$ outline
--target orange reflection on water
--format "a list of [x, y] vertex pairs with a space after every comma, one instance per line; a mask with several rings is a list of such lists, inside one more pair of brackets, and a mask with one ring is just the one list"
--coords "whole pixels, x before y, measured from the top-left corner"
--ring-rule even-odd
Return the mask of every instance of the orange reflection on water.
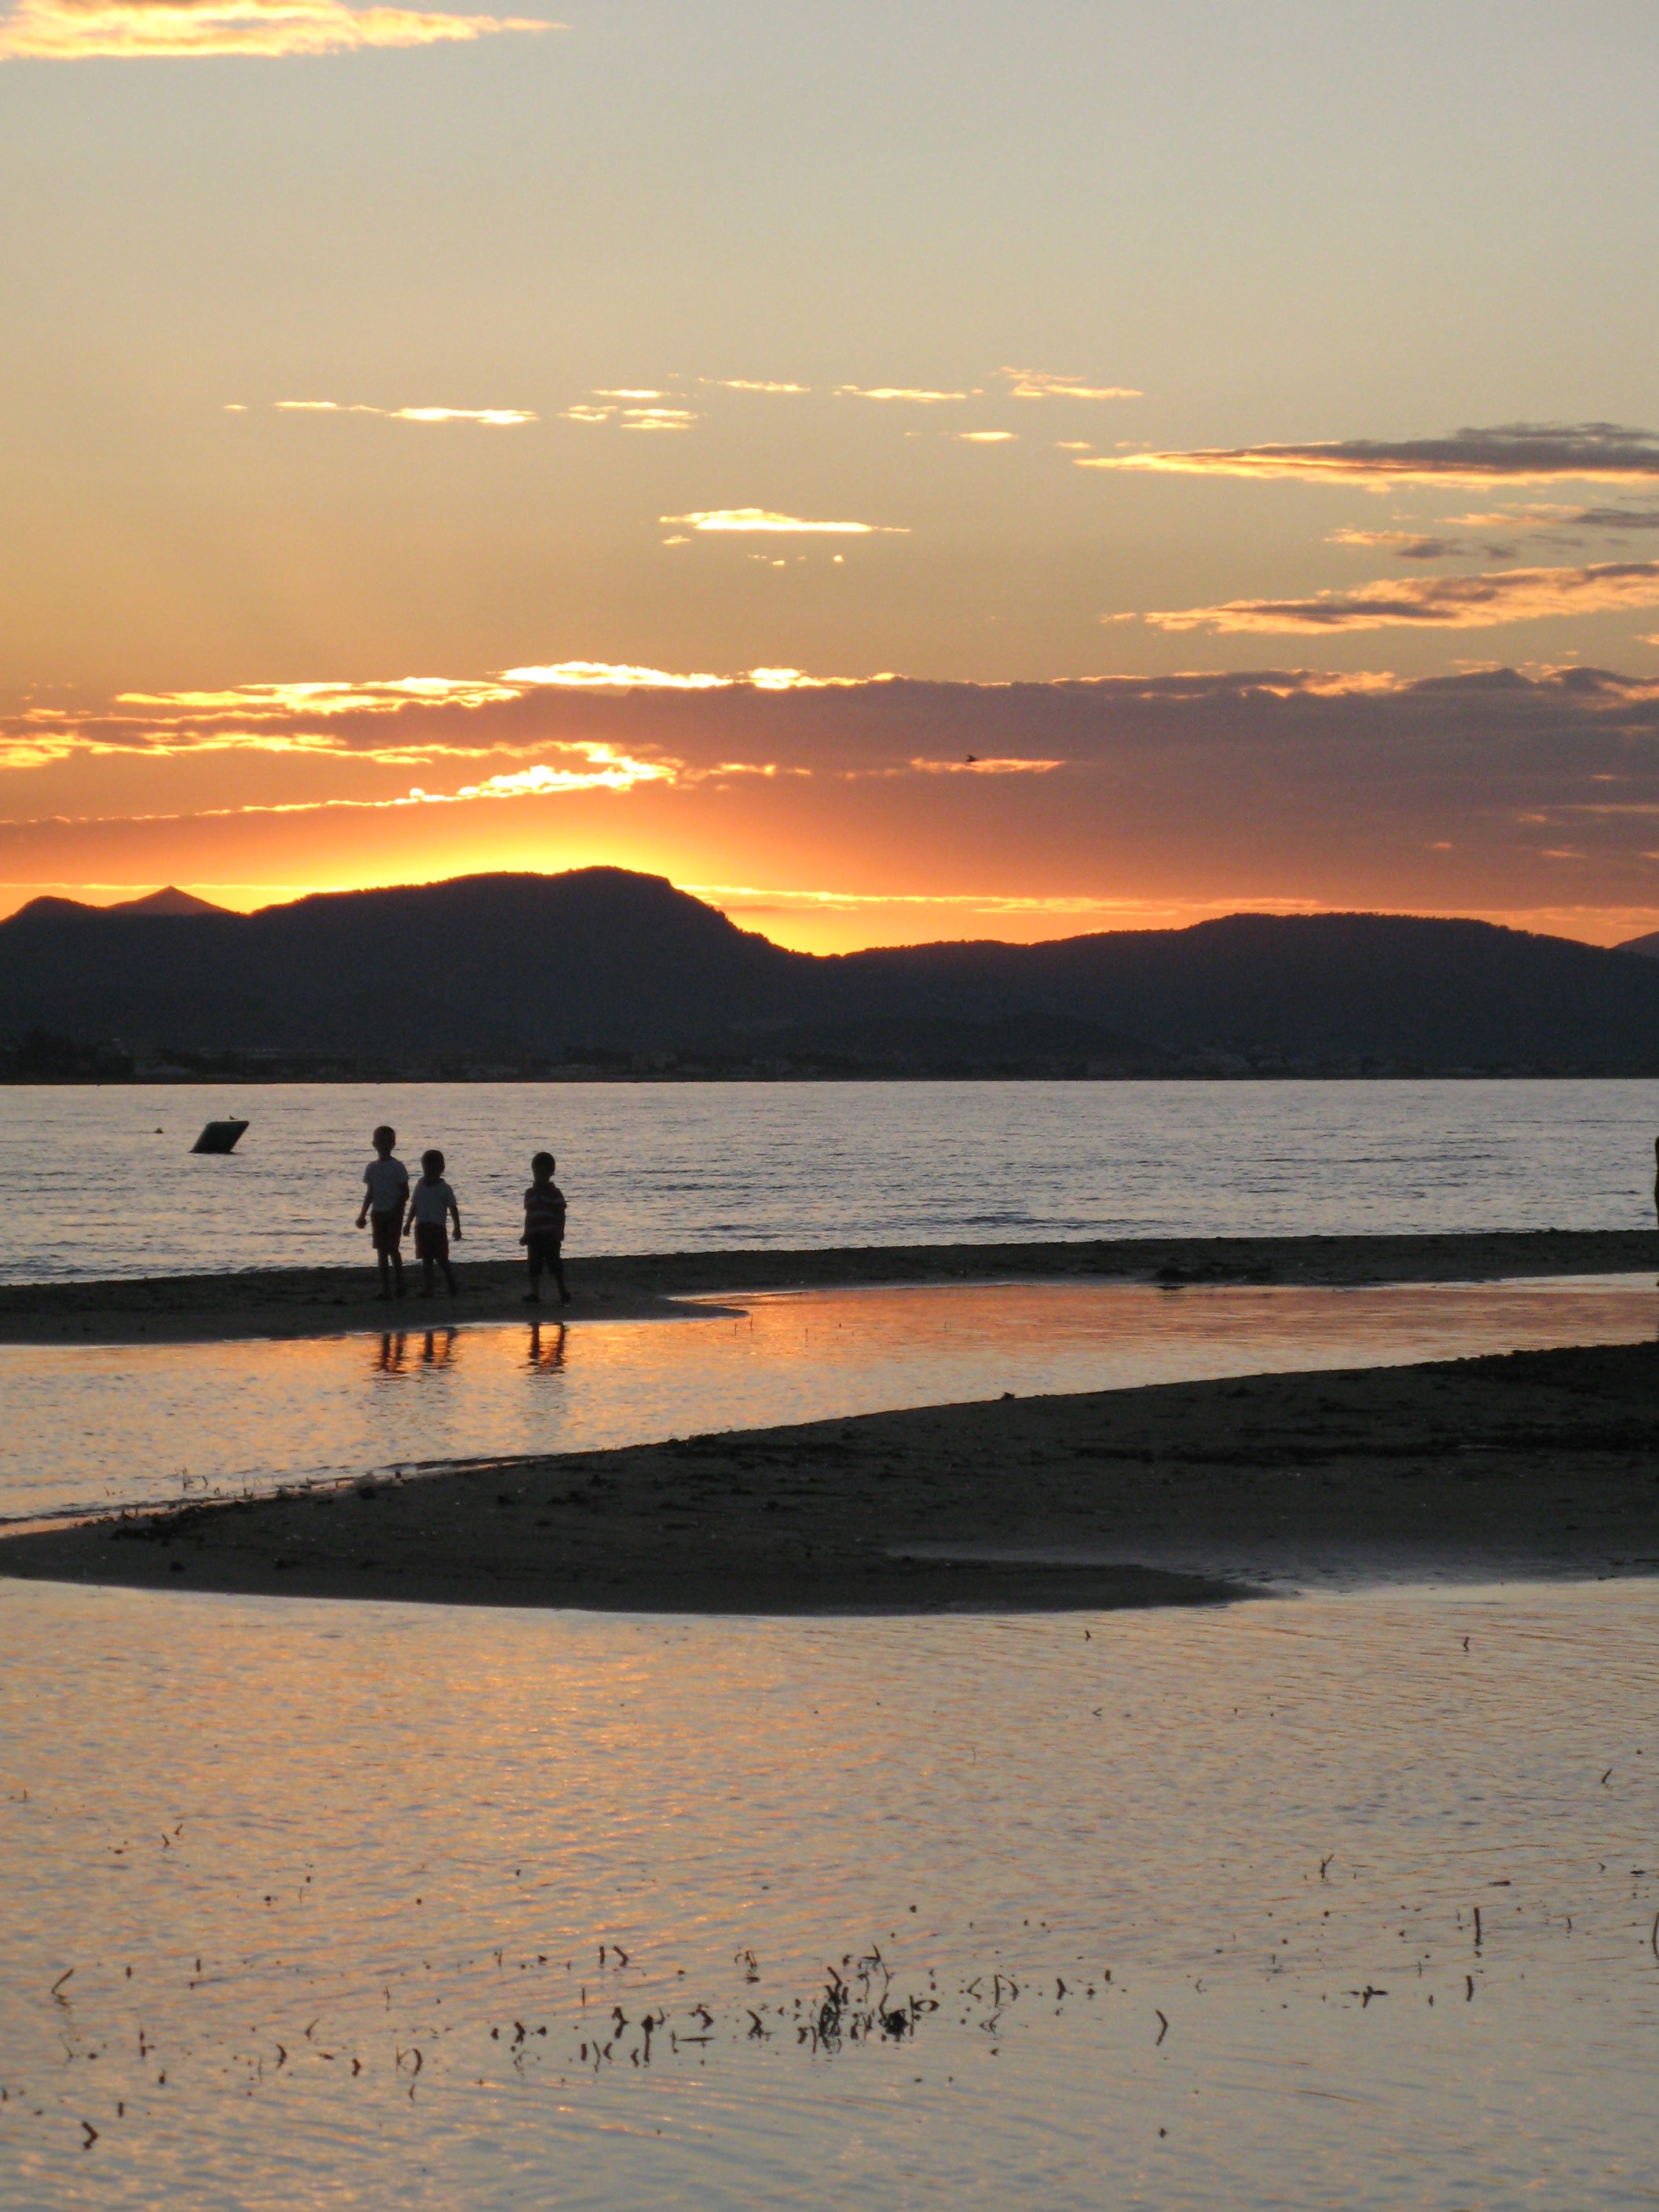
[[565, 1367], [567, 1327], [561, 1321], [544, 1327], [539, 1323], [531, 1323], [529, 1329], [529, 1340], [526, 1364], [532, 1372], [559, 1373]]
[[[1656, 2159], [1651, 1753], [1659, 1584], [1631, 1583], [1019, 1619], [692, 1620], [18, 1586], [0, 1612], [0, 2158], [17, 2204], [484, 2207], [553, 2201], [586, 2212], [636, 2201], [746, 2211], [838, 2203], [872, 2171], [890, 2203], [1210, 2212], [1219, 2205], [1608, 2206], [1641, 2201]], [[878, 1951], [898, 2003], [921, 1999], [904, 2035], [825, 2041], [825, 1991]]]
[[1656, 1291], [1645, 1278], [1522, 1284], [1395, 1285], [1344, 1290], [1222, 1285], [1164, 1291], [1146, 1285], [1071, 1281], [771, 1293], [732, 1302], [686, 1303], [680, 1320], [453, 1325], [325, 1339], [128, 1347], [0, 1347], [7, 1419], [0, 1435], [0, 1513], [14, 1517], [231, 1490], [454, 1458], [588, 1449], [712, 1430], [764, 1426], [940, 1402], [1468, 1356], [1556, 1344], [1638, 1341], [1655, 1335]]
[[375, 1374], [400, 1375], [408, 1371], [410, 1358], [409, 1347], [410, 1334], [419, 1334], [422, 1342], [417, 1357], [420, 1366], [428, 1369], [451, 1367], [457, 1355], [460, 1333], [455, 1325], [441, 1328], [428, 1328], [420, 1332], [399, 1331], [381, 1334], [370, 1366]]

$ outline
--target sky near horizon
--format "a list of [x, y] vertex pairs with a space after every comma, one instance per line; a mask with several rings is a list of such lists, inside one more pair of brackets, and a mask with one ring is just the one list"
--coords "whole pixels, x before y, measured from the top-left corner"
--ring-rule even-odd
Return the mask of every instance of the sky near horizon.
[[1607, 943], [1659, 927], [1658, 12], [1633, 0], [515, 0], [511, 14], [270, 0], [0, 0], [0, 913], [48, 890], [104, 903], [174, 881], [230, 906], [491, 868], [615, 863], [661, 872], [781, 941], [810, 947], [1168, 925], [1237, 909], [1464, 912]]

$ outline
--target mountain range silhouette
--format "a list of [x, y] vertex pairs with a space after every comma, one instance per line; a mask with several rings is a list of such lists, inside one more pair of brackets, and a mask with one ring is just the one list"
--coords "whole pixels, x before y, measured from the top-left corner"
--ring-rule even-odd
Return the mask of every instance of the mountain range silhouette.
[[1035, 945], [943, 943], [822, 957], [782, 949], [657, 877], [599, 866], [557, 874], [486, 874], [410, 887], [314, 896], [243, 915], [171, 889], [110, 908], [41, 897], [0, 924], [0, 1036], [44, 1030], [85, 1042], [118, 1039], [129, 1052], [310, 1057], [367, 1071], [454, 1072], [462, 1061], [527, 1073], [593, 1056], [659, 1072], [801, 1073], [1659, 1073], [1659, 960], [1472, 921], [1357, 914], [1231, 916], [1181, 929], [1109, 933]]

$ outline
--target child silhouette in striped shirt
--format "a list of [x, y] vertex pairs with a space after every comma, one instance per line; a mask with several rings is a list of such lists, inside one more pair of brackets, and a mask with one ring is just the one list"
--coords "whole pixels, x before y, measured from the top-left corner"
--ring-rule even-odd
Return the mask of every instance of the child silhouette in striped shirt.
[[561, 1304], [571, 1302], [562, 1265], [562, 1247], [567, 1213], [565, 1196], [553, 1181], [556, 1162], [554, 1156], [544, 1151], [534, 1155], [532, 1161], [532, 1182], [524, 1193], [525, 1227], [519, 1242], [526, 1247], [530, 1283], [524, 1302], [540, 1302], [543, 1273], [550, 1272], [558, 1286]]

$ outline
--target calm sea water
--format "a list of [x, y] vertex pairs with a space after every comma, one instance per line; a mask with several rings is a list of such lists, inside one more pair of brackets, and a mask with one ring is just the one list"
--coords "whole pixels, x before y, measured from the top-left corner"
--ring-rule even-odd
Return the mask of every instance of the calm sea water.
[[1522, 1283], [1312, 1288], [1209, 1286], [1169, 1292], [1143, 1285], [1079, 1282], [861, 1289], [763, 1295], [730, 1304], [686, 1301], [684, 1321], [442, 1326], [317, 1339], [123, 1346], [0, 1346], [0, 1522], [248, 1491], [446, 1459], [593, 1449], [713, 1430], [769, 1425], [912, 1406], [1266, 1372], [1391, 1364], [1570, 1344], [1652, 1340], [1659, 1313], [1651, 1276]]
[[31, 1585], [8, 1590], [0, 1620], [0, 2192], [9, 2207], [238, 2212], [690, 2205], [727, 2212], [872, 2203], [1194, 2212], [1271, 2206], [1565, 2212], [1652, 2204], [1659, 2130], [1652, 2079], [1659, 1989], [1651, 1934], [1659, 1899], [1659, 1585], [1403, 1594], [1091, 1617], [738, 1623], [155, 1595]]
[[[603, 1253], [1145, 1235], [1638, 1227], [1650, 1221], [1657, 1085], [1632, 1081], [287, 1086], [0, 1088], [0, 1173], [9, 1200], [0, 1278], [25, 1280], [348, 1261], [366, 1257], [366, 1237], [352, 1230], [373, 1125], [390, 1120], [407, 1164], [433, 1144], [445, 1151], [467, 1230], [457, 1257], [513, 1255], [532, 1152], [554, 1149], [571, 1206], [571, 1249]], [[234, 1114], [252, 1122], [235, 1156], [197, 1158], [187, 1149], [205, 1119]]]

